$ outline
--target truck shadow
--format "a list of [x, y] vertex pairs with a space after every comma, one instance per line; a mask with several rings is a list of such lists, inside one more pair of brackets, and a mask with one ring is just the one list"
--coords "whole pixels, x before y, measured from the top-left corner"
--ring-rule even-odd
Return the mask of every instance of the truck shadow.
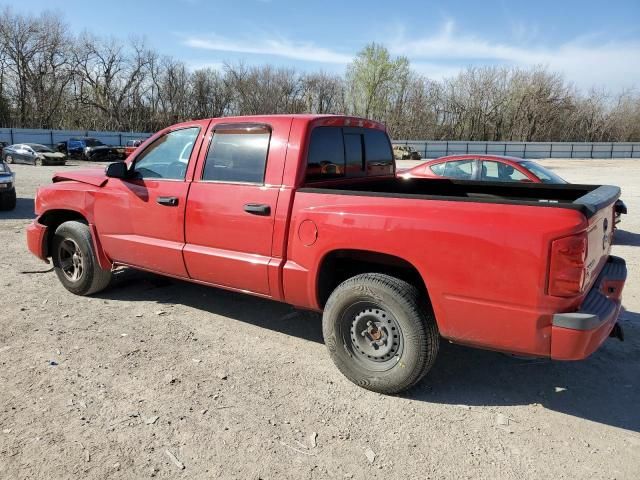
[[480, 350], [444, 343], [435, 366], [425, 379], [405, 397], [432, 403], [471, 406], [507, 406], [539, 404], [544, 408], [596, 422], [640, 433], [640, 415], [637, 410], [640, 403], [640, 344], [638, 340], [640, 332], [640, 313], [624, 312], [621, 321], [627, 337], [625, 343], [610, 338], [601, 349], [586, 360], [577, 362], [558, 362], [545, 359], [521, 359], [494, 352]]
[[615, 246], [616, 245], [635, 246], [640, 246], [640, 234], [620, 229], [616, 229], [613, 242]]
[[34, 205], [34, 198], [17, 198], [16, 203], [16, 209], [9, 211], [0, 211], [0, 219], [25, 220], [31, 219], [35, 218]]
[[114, 300], [139, 301], [154, 301], [160, 304], [180, 304], [216, 315], [222, 316], [317, 343], [323, 343], [321, 324], [321, 317], [316, 313], [295, 309], [289, 305], [240, 293], [194, 284], [131, 269], [123, 269], [116, 272], [112, 286], [96, 297]]
[[[589, 359], [579, 362], [554, 362], [544, 359], [520, 359], [493, 352], [453, 345], [443, 341], [437, 363], [422, 382], [402, 397], [428, 403], [471, 406], [510, 406], [539, 404], [544, 408], [631, 431], [640, 432], [640, 417], [638, 410], [640, 397], [640, 313], [624, 312], [622, 322], [627, 339], [624, 343], [611, 339]], [[320, 314], [298, 310], [287, 305], [238, 293], [192, 284], [132, 270], [118, 271], [113, 286], [97, 296], [112, 300], [141, 301], [154, 301], [160, 304], [178, 304], [316, 343], [323, 343]]]

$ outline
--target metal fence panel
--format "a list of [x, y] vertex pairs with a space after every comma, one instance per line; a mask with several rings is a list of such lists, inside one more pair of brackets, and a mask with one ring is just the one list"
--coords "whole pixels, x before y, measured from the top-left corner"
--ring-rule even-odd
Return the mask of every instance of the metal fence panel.
[[512, 156], [531, 159], [554, 158], [640, 158], [640, 142], [511, 142], [448, 141], [447, 141], [437, 141], [397, 140], [393, 144], [408, 145], [421, 154], [423, 158], [437, 158], [443, 156], [461, 154], [484, 154]]
[[[399, 140], [392, 143], [410, 146], [421, 154], [422, 158], [435, 158], [448, 155], [461, 154], [484, 154], [503, 155], [534, 159], [547, 158], [640, 158], [640, 142], [593, 142], [501, 142]], [[147, 138], [152, 134], [140, 132], [117, 132], [82, 130], [57, 130], [0, 128], [0, 140], [10, 144], [21, 143], [36, 143], [53, 146], [72, 137], [93, 137], [109, 145], [126, 145], [127, 141]]]
[[54, 130], [32, 129], [22, 129], [0, 128], [0, 140], [10, 144], [23, 143], [35, 143], [50, 146], [55, 146], [58, 142], [66, 141], [73, 137], [90, 137], [95, 138], [108, 145], [114, 145], [121, 146], [126, 145], [128, 140], [144, 139], [148, 138], [151, 134], [138, 132], [111, 132], [84, 130]]

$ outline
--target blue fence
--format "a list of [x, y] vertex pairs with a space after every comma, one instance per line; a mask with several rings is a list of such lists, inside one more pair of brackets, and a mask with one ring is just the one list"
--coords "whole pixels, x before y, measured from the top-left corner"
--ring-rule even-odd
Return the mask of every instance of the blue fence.
[[[578, 142], [498, 142], [452, 141], [397, 140], [393, 144], [406, 145], [418, 151], [423, 158], [435, 158], [448, 155], [461, 154], [483, 154], [506, 155], [518, 157], [535, 159], [544, 158], [640, 158], [640, 142], [598, 142], [594, 143]], [[113, 132], [82, 130], [56, 130], [0, 128], [0, 141], [10, 144], [21, 143], [35, 143], [53, 146], [72, 137], [81, 137], [86, 136], [96, 138], [108, 145], [126, 145], [128, 140], [144, 139], [150, 136], [150, 133], [134, 132]]]
[[640, 143], [626, 142], [597, 142], [593, 143], [583, 142], [512, 142], [452, 141], [413, 141], [402, 140], [393, 142], [394, 144], [410, 146], [424, 158], [437, 158], [443, 156], [459, 154], [483, 154], [504, 155], [530, 159], [553, 158], [640, 158]]
[[152, 135], [148, 133], [126, 132], [112, 132], [81, 130], [55, 130], [33, 129], [22, 129], [0, 128], [0, 141], [10, 144], [23, 143], [33, 143], [54, 146], [59, 142], [66, 141], [73, 137], [90, 137], [95, 138], [108, 145], [124, 146], [130, 140], [145, 139]]

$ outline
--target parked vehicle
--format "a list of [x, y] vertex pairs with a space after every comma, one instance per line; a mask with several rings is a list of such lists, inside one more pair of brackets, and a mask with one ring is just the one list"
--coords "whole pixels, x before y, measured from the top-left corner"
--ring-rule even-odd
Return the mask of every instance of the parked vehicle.
[[16, 205], [15, 175], [4, 161], [0, 161], [0, 210], [4, 211], [15, 209]]
[[331, 357], [345, 377], [368, 389], [385, 393], [401, 392], [418, 382], [433, 365], [441, 338], [482, 348], [562, 360], [580, 360], [592, 354], [609, 335], [622, 336], [617, 320], [626, 276], [625, 260], [609, 255], [614, 207], [621, 190], [612, 186], [518, 183], [507, 184], [443, 179], [397, 179], [391, 145], [383, 125], [372, 121], [344, 116], [280, 115], [211, 119], [187, 122], [162, 130], [126, 161], [110, 164], [104, 172], [94, 168], [55, 174], [52, 184], [39, 189], [35, 201], [36, 219], [27, 229], [28, 248], [41, 259], [51, 258], [58, 278], [71, 293], [88, 296], [108, 287], [114, 266], [123, 265], [194, 282], [257, 295], [323, 313], [323, 335]]
[[419, 160], [422, 158], [419, 152], [409, 146], [403, 145], [393, 145], [393, 154], [395, 160]]
[[[553, 184], [568, 184], [568, 182], [550, 170], [531, 160], [508, 156], [490, 155], [470, 155], [452, 155], [427, 161], [410, 169], [399, 171], [398, 175], [404, 178], [446, 178], [498, 182], [527, 182]], [[620, 223], [622, 214], [627, 214], [626, 204], [619, 198], [615, 205], [615, 224]]]
[[2, 153], [3, 159], [7, 164], [18, 163], [22, 163], [40, 166], [45, 165], [65, 165], [66, 161], [66, 156], [59, 152], [55, 152], [48, 147], [38, 144], [28, 143], [26, 144], [15, 144], [4, 148]]
[[108, 146], [96, 138], [88, 137], [71, 138], [65, 142], [61, 142], [57, 144], [57, 149], [62, 152], [66, 153], [71, 158], [92, 161], [113, 161], [125, 158], [125, 151], [124, 147], [114, 146]]
[[127, 141], [127, 143], [125, 147], [125, 158], [128, 158], [130, 154], [132, 154], [144, 141], [143, 139], [139, 139], [137, 140], [131, 140]]

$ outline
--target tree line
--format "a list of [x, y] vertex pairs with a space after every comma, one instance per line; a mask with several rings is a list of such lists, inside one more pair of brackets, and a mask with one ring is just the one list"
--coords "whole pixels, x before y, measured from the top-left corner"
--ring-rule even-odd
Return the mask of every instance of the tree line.
[[453, 77], [437, 81], [416, 73], [406, 57], [393, 57], [383, 45], [371, 43], [358, 53], [342, 75], [323, 72], [303, 72], [271, 65], [251, 66], [242, 63], [226, 64], [221, 69], [205, 68], [191, 69], [181, 60], [160, 54], [138, 39], [123, 40], [98, 37], [89, 33], [73, 35], [62, 17], [56, 14], [20, 15], [5, 7], [0, 14], [0, 127], [140, 131], [152, 132], [174, 123], [188, 119], [237, 115], [280, 113], [342, 113], [362, 116], [384, 122], [395, 139], [522, 141], [640, 141], [640, 96], [634, 89], [613, 94], [600, 90], [580, 91], [562, 76], [543, 67], [469, 67]]

